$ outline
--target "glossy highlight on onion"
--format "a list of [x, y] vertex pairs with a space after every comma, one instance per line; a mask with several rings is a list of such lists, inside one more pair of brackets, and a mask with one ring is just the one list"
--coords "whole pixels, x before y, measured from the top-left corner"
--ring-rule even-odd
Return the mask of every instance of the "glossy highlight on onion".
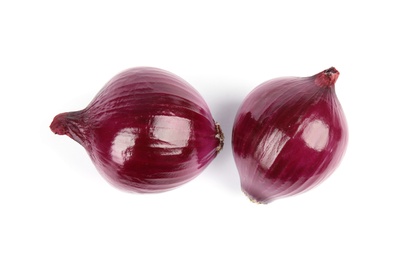
[[220, 126], [214, 120], [205, 101], [195, 89], [181, 78], [167, 71], [149, 67], [139, 67], [127, 70], [117, 75], [108, 82], [86, 108], [79, 111], [62, 113], [55, 116], [50, 126], [53, 132], [60, 135], [67, 135], [82, 145], [88, 153], [99, 172], [113, 185], [124, 190], [142, 193], [152, 193], [170, 190], [191, 180], [204, 170], [222, 148], [223, 144], [223, 136]]
[[332, 67], [310, 77], [288, 77], [272, 79], [255, 88], [245, 99], [238, 110], [234, 123], [232, 137], [233, 154], [240, 177], [242, 191], [253, 201], [264, 204], [270, 203], [275, 200], [304, 192], [314, 187], [326, 179], [338, 166], [346, 149], [348, 138], [348, 132], [346, 120], [341, 106], [335, 91], [335, 83], [340, 73]]

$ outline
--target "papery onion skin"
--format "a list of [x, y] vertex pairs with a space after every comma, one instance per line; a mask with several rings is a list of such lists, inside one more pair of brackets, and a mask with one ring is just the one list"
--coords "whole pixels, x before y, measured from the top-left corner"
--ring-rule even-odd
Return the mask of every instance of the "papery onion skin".
[[251, 200], [262, 204], [266, 204], [278, 199], [305, 192], [325, 180], [338, 166], [345, 152], [348, 140], [348, 130], [346, 120], [341, 106], [335, 92], [335, 83], [340, 73], [332, 67], [311, 77], [290, 77], [273, 79], [262, 84], [253, 90], [245, 99], [238, 110], [233, 127], [232, 142], [234, 159], [240, 176], [242, 190]]
[[97, 169], [111, 183], [122, 190], [144, 193], [151, 193], [167, 191], [186, 183], [197, 176], [212, 161], [223, 146], [223, 135], [219, 125], [214, 121], [206, 103], [199, 93], [189, 84], [179, 77], [167, 71], [150, 67], [137, 67], [125, 71], [117, 75], [108, 82], [84, 110], [59, 114], [54, 119], [50, 127], [55, 134], [67, 135], [79, 143], [86, 149]]

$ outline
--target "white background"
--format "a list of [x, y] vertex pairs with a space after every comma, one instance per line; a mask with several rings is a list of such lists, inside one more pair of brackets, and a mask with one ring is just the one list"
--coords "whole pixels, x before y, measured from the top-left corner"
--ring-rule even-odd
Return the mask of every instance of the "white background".
[[[243, 259], [390, 259], [418, 259], [417, 118], [417, 13], [412, 1], [176, 1], [0, 1], [0, 109], [1, 117], [0, 234], [0, 259]], [[226, 148], [199, 177], [176, 190], [156, 195], [142, 195], [125, 193], [110, 186], [97, 172], [83, 148], [67, 137], [54, 135], [48, 128], [53, 116], [61, 112], [82, 109], [111, 77], [123, 70], [135, 66], [153, 66], [171, 71], [191, 83], [205, 98], [215, 119], [222, 124], [226, 137]], [[310, 192], [266, 205], [252, 204], [240, 191], [238, 174], [233, 161], [230, 144], [232, 123], [239, 104], [254, 87], [271, 78], [282, 76], [309, 76], [334, 65], [341, 73], [336, 89], [349, 123], [350, 139], [346, 155], [337, 171], [325, 182]]]

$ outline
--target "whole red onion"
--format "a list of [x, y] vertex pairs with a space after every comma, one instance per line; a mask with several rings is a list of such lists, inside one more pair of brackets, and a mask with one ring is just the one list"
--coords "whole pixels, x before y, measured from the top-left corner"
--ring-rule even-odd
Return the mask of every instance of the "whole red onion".
[[206, 103], [197, 91], [182, 79], [175, 75], [161, 69], [146, 67], [140, 67], [127, 70], [117, 75], [109, 81], [86, 108], [80, 111], [63, 113], [56, 116], [50, 127], [55, 134], [67, 135], [82, 145], [87, 151], [98, 170], [109, 182], [122, 189], [143, 193], [159, 192], [169, 190], [187, 182], [195, 177], [212, 161], [223, 146], [223, 135], [219, 125], [214, 121]]
[[336, 168], [342, 158], [346, 148], [348, 137], [348, 132], [344, 114], [335, 92], [335, 83], [339, 75], [338, 71], [333, 67], [310, 77], [295, 77], [279, 78], [268, 81], [255, 88], [245, 99], [238, 111], [233, 128], [232, 141], [234, 158], [239, 172], [242, 190], [253, 201], [261, 203], [268, 203], [276, 199], [300, 193], [312, 188], [329, 176]]

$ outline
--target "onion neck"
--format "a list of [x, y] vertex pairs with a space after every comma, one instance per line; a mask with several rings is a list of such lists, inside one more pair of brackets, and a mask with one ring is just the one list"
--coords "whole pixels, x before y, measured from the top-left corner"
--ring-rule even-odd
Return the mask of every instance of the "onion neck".
[[335, 82], [336, 82], [339, 76], [339, 72], [333, 67], [330, 68], [319, 73], [314, 76], [315, 80], [315, 84], [319, 87], [332, 88], [335, 86]]
[[84, 146], [87, 139], [86, 136], [88, 131], [86, 127], [85, 118], [83, 111], [77, 111], [73, 112], [67, 112], [59, 114], [55, 116], [50, 126], [51, 131], [59, 135], [66, 135], [74, 140]]
[[216, 135], [214, 136], [218, 139], [219, 143], [216, 149], [216, 150], [218, 154], [222, 149], [224, 145], [224, 135], [221, 128], [219, 123], [215, 123]]

